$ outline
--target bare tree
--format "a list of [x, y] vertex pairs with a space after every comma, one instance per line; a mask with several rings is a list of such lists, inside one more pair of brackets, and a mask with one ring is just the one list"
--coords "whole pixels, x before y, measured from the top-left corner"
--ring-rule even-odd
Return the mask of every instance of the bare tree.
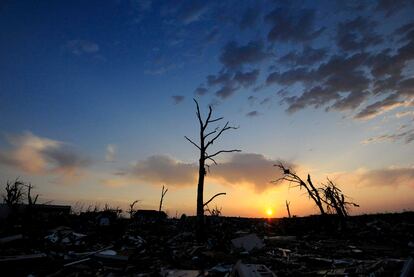
[[28, 203], [26, 203], [30, 206], [31, 206], [35, 205], [38, 199], [39, 195], [37, 193], [36, 196], [33, 198], [32, 199], [31, 192], [31, 191], [34, 187], [29, 183], [30, 184], [26, 185], [27, 189], [27, 199]]
[[216, 127], [212, 130], [208, 130], [209, 125], [223, 119], [223, 117], [212, 119], [212, 108], [210, 105], [207, 117], [203, 120], [200, 111], [199, 105], [197, 101], [193, 99], [196, 105], [196, 114], [199, 124], [199, 143], [197, 144], [186, 136], [184, 137], [199, 150], [199, 172], [197, 192], [197, 224], [196, 233], [199, 240], [204, 240], [204, 209], [205, 203], [203, 202], [204, 180], [207, 173], [206, 168], [210, 166], [206, 163], [207, 159], [217, 165], [217, 163], [215, 159], [218, 155], [224, 153], [239, 152], [242, 151], [237, 149], [225, 150], [220, 150], [210, 154], [208, 152], [210, 146], [226, 131], [238, 128], [237, 127], [229, 126], [229, 121], [222, 127]]
[[134, 215], [136, 211], [134, 208], [134, 206], [140, 202], [140, 200], [137, 200], [133, 201], [130, 205], [129, 203], [129, 207], [128, 211], [127, 211], [130, 216], [131, 219]]
[[221, 216], [222, 212], [221, 213], [222, 208], [221, 207], [219, 208], [218, 209], [217, 204], [211, 211], [210, 208], [208, 206], [207, 204], [207, 208], [204, 210], [210, 214], [210, 216], [218, 217]]
[[286, 199], [286, 206], [288, 214], [288, 217], [291, 218], [290, 208], [289, 204], [290, 206], [290, 200], [289, 203]]
[[14, 208], [15, 207], [19, 204], [23, 204], [24, 188], [24, 183], [17, 179], [13, 182], [11, 182], [7, 181], [5, 189], [6, 193], [2, 195], [3, 199], [3, 202], [7, 204], [10, 208]]
[[162, 208], [163, 201], [164, 197], [168, 190], [169, 189], [165, 189], [163, 184], [162, 191], [160, 201], [159, 208], [159, 212], [161, 212]]
[[279, 167], [283, 173], [283, 177], [282, 177], [277, 180], [271, 182], [278, 182], [282, 180], [288, 181], [288, 182], [292, 183], [296, 183], [295, 187], [299, 187], [300, 189], [305, 188], [307, 192], [309, 197], [313, 200], [319, 209], [321, 214], [321, 215], [325, 215], [326, 213], [323, 206], [323, 201], [319, 193], [319, 190], [315, 188], [311, 179], [310, 175], [308, 174], [307, 178], [307, 182], [304, 182], [295, 172], [290, 169], [285, 167], [282, 163], [278, 163], [280, 164], [274, 166]]
[[[347, 198], [338, 187], [336, 184], [335, 184], [328, 178], [328, 183], [319, 188], [316, 188], [313, 183], [309, 174], [308, 174], [306, 183], [294, 172], [290, 169], [285, 167], [281, 162], [279, 165], [274, 165], [281, 169], [284, 176], [273, 182], [277, 182], [283, 180], [287, 181], [291, 183], [297, 183], [296, 187], [305, 188], [307, 192], [309, 197], [315, 202], [320, 211], [321, 215], [330, 214], [336, 214], [341, 217], [344, 218], [348, 216], [348, 210], [350, 206], [359, 207], [359, 205], [353, 202], [346, 201]], [[290, 218], [289, 205], [286, 200], [286, 204], [288, 211]]]
[[335, 213], [341, 217], [347, 217], [348, 215], [348, 211], [350, 206], [359, 207], [359, 205], [353, 202], [350, 202], [346, 201], [347, 198], [338, 187], [335, 183], [328, 178], [327, 179], [328, 183], [323, 186], [322, 190], [324, 194], [324, 201], [326, 202], [327, 208], [328, 213]]

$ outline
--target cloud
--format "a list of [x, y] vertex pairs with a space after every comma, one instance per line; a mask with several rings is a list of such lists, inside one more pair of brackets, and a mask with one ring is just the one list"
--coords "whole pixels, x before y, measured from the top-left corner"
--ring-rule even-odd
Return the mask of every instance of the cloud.
[[329, 103], [331, 105], [326, 108], [327, 111], [334, 110], [344, 111], [356, 109], [366, 100], [370, 97], [370, 86], [371, 80], [364, 69], [365, 65], [369, 60], [369, 55], [365, 53], [360, 53], [352, 55], [337, 55], [331, 56], [329, 60], [321, 64], [314, 69], [303, 66], [288, 70], [281, 73], [276, 71], [269, 74], [266, 81], [268, 85], [275, 83], [285, 86], [289, 86], [298, 83], [303, 84], [305, 88], [301, 94], [291, 96], [287, 94], [282, 95], [282, 102], [288, 104], [287, 113], [293, 113], [310, 106], [316, 108], [326, 107]]
[[66, 43], [65, 48], [69, 50], [72, 53], [76, 55], [89, 54], [94, 54], [98, 52], [99, 52], [100, 48], [98, 44], [94, 42], [87, 40], [82, 40], [76, 39], [78, 40], [71, 40]]
[[233, 74], [229, 72], [221, 71], [223, 72], [220, 72], [216, 75], [208, 75], [207, 78], [207, 84], [210, 86], [219, 85], [223, 85], [227, 84], [231, 81], [232, 77]]
[[345, 51], [349, 51], [362, 50], [370, 46], [376, 45], [384, 41], [374, 30], [377, 24], [375, 22], [360, 16], [354, 19], [344, 22], [339, 23], [337, 28], [336, 41], [339, 48]]
[[316, 30], [315, 27], [315, 11], [310, 9], [304, 9], [294, 12], [288, 9], [284, 8], [277, 8], [265, 16], [265, 21], [272, 24], [271, 29], [268, 34], [268, 40], [274, 42], [304, 42], [312, 40], [318, 37], [325, 29], [322, 27]]
[[[266, 158], [264, 155], [252, 153], [239, 153], [231, 156], [229, 160], [218, 165], [219, 166], [212, 167], [211, 172], [211, 178], [231, 186], [246, 185], [252, 186], [257, 192], [262, 192], [276, 185], [270, 182], [282, 177], [280, 171], [275, 168], [273, 165], [279, 163], [279, 161]], [[293, 167], [293, 165], [285, 162], [286, 166]]]
[[178, 104], [182, 102], [185, 98], [184, 96], [180, 95], [176, 95], [172, 96], [172, 98], [174, 102], [174, 104]]
[[394, 14], [405, 8], [406, 8], [407, 5], [412, 5], [412, 1], [401, 0], [397, 1], [391, 0], [378, 0], [378, 1], [377, 5], [375, 9], [378, 11], [384, 12], [385, 16], [389, 17]]
[[282, 72], [276, 71], [269, 74], [266, 80], [266, 84], [269, 85], [276, 83], [280, 85], [283, 85], [288, 86], [293, 84], [297, 82], [310, 83], [314, 81], [315, 80], [313, 76], [311, 75], [314, 73], [307, 68], [305, 67], [299, 67], [297, 68], [292, 69]]
[[255, 117], [260, 115], [260, 113], [259, 112], [255, 110], [255, 111], [248, 112], [246, 115], [248, 117]]
[[321, 48], [317, 49], [313, 48], [310, 46], [305, 46], [303, 50], [301, 52], [293, 51], [290, 52], [283, 56], [279, 58], [279, 62], [281, 63], [295, 65], [312, 65], [316, 63], [320, 62], [327, 56], [328, 50], [325, 48]]
[[[261, 4], [239, 8], [240, 14], [231, 16], [231, 23], [243, 29], [252, 28], [258, 21], [257, 14], [270, 24], [262, 30], [267, 33], [267, 40], [262, 40], [259, 33], [242, 43], [231, 39], [222, 48], [219, 57], [222, 67], [218, 73], [208, 75], [205, 82], [200, 92], [213, 91], [220, 100], [228, 99], [239, 90], [252, 87], [254, 90], [278, 85], [277, 89], [287, 91], [283, 95], [278, 93], [281, 105], [286, 106], [286, 112], [291, 114], [307, 108], [323, 109], [327, 112], [344, 112], [355, 114], [354, 119], [371, 119], [386, 111], [408, 103], [414, 96], [414, 79], [411, 74], [414, 57], [414, 22], [409, 18], [402, 18], [391, 24], [380, 11], [388, 10], [396, 3], [382, 2], [380, 3], [343, 3], [339, 12], [345, 16], [334, 16], [325, 28], [324, 21], [318, 20], [323, 11], [309, 8], [304, 9], [302, 4], [291, 5], [278, 3], [278, 7], [263, 15], [254, 12], [255, 9], [261, 10]], [[359, 12], [355, 17], [355, 10], [375, 10], [369, 17]], [[268, 65], [268, 71], [262, 83], [263, 66]], [[345, 6], [352, 6], [352, 14]], [[288, 48], [289, 52], [278, 52]]]
[[126, 175], [137, 178], [139, 180], [151, 183], [152, 184], [166, 184], [174, 186], [191, 186], [196, 184], [197, 180], [197, 166], [194, 164], [183, 163], [165, 155], [155, 155], [136, 163], [126, 170]]
[[209, 87], [220, 86], [220, 88], [216, 91], [215, 95], [221, 99], [225, 99], [233, 95], [236, 91], [242, 87], [246, 88], [254, 85], [258, 78], [260, 72], [257, 68], [250, 71], [243, 72], [239, 70], [236, 72], [225, 71], [221, 71], [215, 75], [207, 75], [207, 83]]
[[393, 109], [401, 106], [405, 104], [405, 102], [401, 100], [400, 99], [397, 94], [392, 94], [387, 97], [372, 104], [367, 106], [363, 109], [357, 114], [355, 116], [356, 119], [364, 119], [364, 120], [373, 118], [380, 114]]
[[256, 96], [251, 95], [251, 96], [248, 97], [248, 100], [251, 106], [255, 104], [258, 99]]
[[203, 96], [203, 95], [207, 94], [208, 90], [204, 87], [203, 87], [199, 86], [201, 87], [196, 88], [195, 93], [196, 95]]
[[226, 85], [220, 88], [220, 89], [216, 91], [215, 95], [220, 98], [223, 99], [229, 98], [231, 96], [237, 91], [238, 87], [235, 87], [231, 85]]
[[236, 72], [235, 77], [234, 75], [234, 80], [244, 87], [248, 87], [251, 86], [256, 83], [257, 80], [260, 72], [258, 69], [254, 69], [254, 70], [246, 72], [239, 72], [241, 71]]
[[414, 22], [410, 22], [398, 28], [394, 31], [393, 35], [400, 39], [399, 40], [399, 41], [406, 42], [406, 41], [410, 41], [414, 36]]
[[11, 148], [7, 150], [0, 150], [0, 163], [17, 168], [27, 174], [43, 175], [56, 174], [67, 180], [70, 180], [78, 178], [84, 173], [84, 169], [91, 164], [90, 160], [80, 155], [67, 146], [65, 143], [50, 139], [36, 136], [29, 132], [16, 136], [9, 136], [8, 139]]
[[375, 136], [367, 139], [361, 142], [364, 144], [376, 143], [388, 141], [394, 142], [399, 141], [404, 141], [404, 143], [408, 144], [414, 141], [414, 129], [410, 129], [402, 132], [397, 132], [393, 133], [385, 134], [379, 136]]
[[[270, 181], [280, 178], [280, 172], [273, 167], [278, 161], [267, 158], [261, 154], [247, 153], [238, 153], [228, 156], [228, 160], [221, 161], [217, 166], [214, 165], [210, 167], [210, 171], [207, 175], [207, 181], [230, 186], [245, 185], [252, 187], [259, 192], [263, 191], [274, 186]], [[188, 186], [196, 186], [198, 178], [198, 165], [194, 163], [185, 163], [165, 155], [155, 155], [134, 164], [123, 172], [121, 179], [106, 180], [104, 184], [116, 184], [117, 187], [124, 181], [128, 183], [141, 182], [147, 182], [151, 184], [166, 184], [179, 187]], [[290, 166], [292, 164], [286, 163]]]
[[240, 68], [244, 65], [251, 64], [255, 64], [260, 62], [270, 56], [264, 49], [264, 43], [259, 40], [255, 41], [251, 41], [245, 45], [239, 46], [237, 42], [233, 41], [228, 42], [224, 47], [219, 58], [222, 64], [227, 68], [232, 69], [236, 69]]
[[407, 116], [414, 116], [414, 111], [404, 111], [396, 113], [396, 115], [394, 115], [398, 118], [404, 117]]
[[367, 186], [389, 186], [393, 187], [404, 186], [409, 186], [414, 188], [414, 167], [392, 167], [390, 168], [384, 168], [372, 170], [362, 170], [355, 172], [356, 178], [359, 184]]
[[403, 95], [407, 96], [414, 97], [414, 78], [409, 78], [399, 82], [398, 85], [399, 92]]
[[284, 100], [288, 104], [287, 113], [293, 113], [299, 110], [303, 109], [308, 106], [313, 106], [314, 108], [318, 108], [325, 105], [331, 101], [339, 99], [340, 97], [339, 93], [329, 88], [319, 86], [315, 86], [308, 90], [298, 97], [296, 96], [285, 97]]
[[115, 161], [116, 151], [116, 146], [112, 144], [108, 144], [106, 148], [105, 161], [108, 162], [113, 162]]

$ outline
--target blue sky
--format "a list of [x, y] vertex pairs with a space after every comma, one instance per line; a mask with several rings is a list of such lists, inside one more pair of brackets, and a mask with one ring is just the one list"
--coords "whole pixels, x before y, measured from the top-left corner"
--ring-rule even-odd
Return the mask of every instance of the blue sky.
[[[412, 1], [151, 1], [108, 0], [98, 1], [5, 1], [0, 4], [0, 78], [0, 182], [19, 177], [35, 184], [44, 198], [59, 201], [113, 201], [121, 206], [137, 197], [145, 199], [144, 207], [155, 206], [162, 183], [172, 187], [168, 209], [192, 213], [196, 207], [182, 202], [195, 196], [194, 167], [198, 153], [183, 137], [198, 135], [193, 99], [198, 99], [204, 111], [212, 104], [216, 113], [240, 128], [222, 138], [218, 147], [242, 148], [242, 154], [222, 156], [222, 170], [212, 168], [209, 190], [222, 189], [228, 192], [227, 201], [218, 202], [232, 215], [260, 215], [263, 201], [277, 210], [284, 198], [301, 199], [301, 195], [286, 189], [286, 185], [270, 186], [268, 182], [279, 175], [271, 165], [278, 160], [290, 161], [301, 173], [311, 172], [319, 182], [332, 175], [361, 202], [367, 202], [372, 192], [383, 198], [391, 193], [388, 210], [412, 209], [413, 199], [402, 200], [414, 188], [413, 130], [414, 108], [414, 26]], [[255, 206], [230, 205], [238, 196], [254, 194]], [[361, 212], [383, 211], [384, 207], [374, 203], [361, 208]], [[310, 214], [313, 208], [306, 206], [298, 208], [298, 214]], [[257, 177], [244, 175], [243, 171], [257, 173]]]

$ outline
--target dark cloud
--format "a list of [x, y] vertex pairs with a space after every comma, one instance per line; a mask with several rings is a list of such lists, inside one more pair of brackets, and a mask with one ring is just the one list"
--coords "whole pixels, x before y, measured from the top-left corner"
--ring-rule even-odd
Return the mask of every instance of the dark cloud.
[[203, 96], [203, 95], [207, 94], [208, 90], [204, 87], [203, 87], [199, 86], [201, 87], [196, 88], [195, 93], [196, 95]]
[[260, 105], [264, 105], [270, 102], [271, 101], [271, 97], [267, 97], [263, 99], [260, 103]]
[[310, 106], [317, 108], [323, 107], [332, 102], [335, 102], [326, 110], [342, 110], [353, 109], [359, 106], [369, 95], [366, 90], [369, 89], [370, 81], [365, 72], [360, 69], [368, 59], [368, 54], [355, 54], [350, 56], [342, 55], [334, 55], [327, 62], [320, 64], [315, 70], [308, 67], [299, 67], [288, 70], [284, 72], [272, 72], [267, 78], [266, 82], [268, 85], [274, 83], [284, 86], [289, 86], [299, 82], [306, 87], [301, 95], [297, 96], [282, 95], [282, 102], [289, 104], [286, 112], [293, 113]]
[[359, 107], [363, 101], [367, 99], [369, 95], [370, 94], [365, 91], [351, 91], [347, 96], [342, 98], [335, 101], [332, 106], [328, 108], [328, 110], [333, 109], [341, 111], [348, 110], [353, 110]]
[[239, 24], [240, 29], [243, 30], [247, 29], [252, 28], [255, 26], [259, 19], [261, 14], [261, 11], [259, 6], [255, 6], [253, 7], [248, 7], [243, 14]]
[[398, 87], [400, 94], [403, 95], [411, 97], [414, 97], [414, 78], [409, 78], [399, 82]]
[[236, 69], [240, 68], [244, 65], [249, 64], [255, 64], [260, 62], [269, 57], [264, 48], [264, 43], [260, 40], [256, 41], [250, 41], [247, 45], [239, 46], [237, 42], [233, 41], [226, 44], [222, 50], [221, 54], [219, 59], [223, 65], [227, 68], [232, 69]]
[[297, 12], [293, 13], [292, 11], [285, 8], [277, 8], [265, 16], [265, 21], [269, 23], [273, 24], [271, 29], [268, 35], [268, 40], [278, 42], [304, 42], [312, 40], [316, 38], [323, 32], [324, 28], [315, 29], [315, 11], [310, 9], [302, 9]]
[[207, 83], [210, 87], [215, 86], [222, 86], [216, 91], [215, 95], [221, 99], [225, 99], [229, 97], [235, 93], [239, 87], [238, 87], [236, 82], [233, 79], [233, 73], [226, 71], [227, 72], [221, 71], [223, 72], [220, 72], [216, 75], [208, 75], [207, 78]]
[[399, 41], [405, 42], [407, 41], [414, 40], [414, 22], [410, 22], [396, 29], [393, 34], [399, 38]]
[[315, 86], [310, 89], [305, 91], [301, 96], [295, 96], [285, 97], [284, 100], [289, 105], [286, 111], [289, 113], [293, 113], [305, 108], [309, 106], [313, 106], [314, 108], [318, 108], [323, 106], [332, 101], [340, 99], [340, 94], [337, 92], [328, 88], [321, 87], [319, 86]]
[[254, 105], [258, 99], [257, 97], [253, 96], [249, 96], [248, 99], [249, 103], [251, 104], [249, 105]]
[[[382, 142], [387, 141], [393, 141], [391, 142], [399, 141], [403, 141], [407, 144], [413, 142], [414, 140], [414, 129], [410, 129], [402, 132], [401, 131], [393, 133], [385, 134], [379, 136], [375, 136], [367, 139], [361, 142], [365, 144]], [[398, 129], [401, 130], [401, 129], [402, 128]]]
[[[354, 1], [340, 4], [342, 15], [333, 20], [328, 27], [331, 41], [325, 41], [325, 36], [320, 36], [325, 29], [318, 17], [323, 15], [323, 11], [302, 8], [303, 4], [278, 3], [277, 7], [263, 16], [265, 22], [270, 24], [269, 29], [264, 30], [268, 35], [268, 40], [253, 40], [249, 42], [241, 43], [231, 40], [222, 48], [219, 59], [223, 67], [217, 74], [208, 75], [205, 82], [207, 90], [214, 87], [215, 95], [222, 100], [234, 95], [240, 89], [252, 87], [254, 91], [274, 85], [286, 92], [278, 95], [281, 99], [280, 103], [286, 106], [286, 112], [291, 113], [310, 107], [327, 111], [355, 111], [357, 119], [368, 119], [407, 103], [413, 97], [414, 83], [411, 72], [414, 58], [414, 24], [412, 20], [401, 19], [389, 26], [383, 13], [373, 12], [367, 17], [364, 12], [350, 14], [350, 8], [354, 11], [393, 10], [393, 2], [366, 2]], [[245, 5], [238, 9], [240, 16], [234, 15], [231, 22], [246, 30], [258, 22], [256, 5], [245, 9]], [[290, 51], [275, 58], [277, 43], [289, 43]], [[261, 82], [259, 69], [264, 65], [268, 66], [268, 72], [264, 82]], [[259, 101], [250, 99], [250, 104]]]
[[354, 19], [344, 22], [338, 24], [336, 37], [336, 41], [339, 48], [345, 51], [349, 51], [362, 50], [370, 46], [376, 45], [382, 42], [383, 40], [375, 31], [376, 23], [368, 19], [362, 17], [358, 17]]
[[238, 87], [231, 86], [224, 85], [226, 86], [221, 87], [220, 89], [216, 91], [215, 95], [218, 97], [222, 99], [225, 99], [231, 96], [237, 91]]
[[306, 67], [298, 67], [300, 68], [296, 68], [282, 72], [273, 72], [269, 74], [266, 80], [266, 84], [269, 85], [275, 83], [279, 84], [280, 85], [286, 85], [288, 86], [293, 84], [297, 82], [311, 83], [315, 80], [313, 76], [312, 77], [313, 72], [311, 71]]
[[176, 95], [172, 96], [172, 98], [174, 102], [174, 104], [178, 104], [182, 102], [185, 98], [184, 96], [180, 95]]
[[233, 74], [229, 72], [221, 72], [216, 75], [208, 75], [207, 78], [207, 83], [209, 86], [220, 85], [224, 85], [229, 83], [232, 79]]
[[260, 113], [259, 112], [255, 110], [255, 111], [248, 112], [246, 115], [248, 117], [255, 117], [260, 115]]
[[236, 91], [242, 87], [246, 88], [251, 86], [255, 84], [258, 78], [260, 71], [257, 69], [252, 69], [254, 70], [244, 72], [239, 70], [238, 69], [235, 73], [230, 71], [222, 71], [215, 75], [207, 75], [207, 83], [209, 87], [220, 86], [220, 88], [216, 91], [215, 95], [221, 99], [225, 99], [233, 95]]
[[391, 94], [384, 99], [376, 102], [367, 106], [363, 109], [357, 114], [355, 116], [356, 119], [369, 119], [374, 117], [384, 112], [392, 109], [399, 106], [403, 105], [404, 103], [397, 94]]
[[328, 50], [325, 48], [316, 49], [311, 47], [312, 46], [305, 46], [305, 47], [302, 52], [293, 51], [281, 57], [279, 60], [280, 63], [283, 63], [295, 65], [312, 65], [319, 62], [323, 60], [327, 55]]
[[235, 77], [234, 75], [234, 80], [244, 87], [248, 87], [251, 86], [256, 83], [257, 80], [259, 75], [259, 70], [257, 69], [254, 70], [246, 72], [239, 72], [241, 71], [236, 72]]
[[407, 6], [411, 6], [412, 8], [412, 1], [408, 0], [378, 0], [378, 3], [375, 9], [378, 11], [384, 12], [385, 16], [388, 17], [394, 14], [407, 7]]
[[60, 147], [58, 148], [47, 148], [40, 151], [43, 156], [47, 162], [53, 165], [55, 171], [65, 174], [84, 168], [90, 165], [91, 161], [88, 159], [80, 155], [72, 150], [67, 148]]

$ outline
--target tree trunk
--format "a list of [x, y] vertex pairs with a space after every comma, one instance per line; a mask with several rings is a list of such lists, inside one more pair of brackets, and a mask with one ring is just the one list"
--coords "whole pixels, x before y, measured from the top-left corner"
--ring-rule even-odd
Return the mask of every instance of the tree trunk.
[[205, 155], [203, 151], [201, 151], [201, 153], [199, 163], [199, 175], [197, 191], [197, 220], [196, 235], [198, 240], [201, 241], [203, 240], [205, 236], [204, 223], [204, 207], [203, 192], [204, 188], [205, 166], [205, 161], [204, 157]]
[[286, 200], [286, 206], [288, 214], [288, 217], [291, 218], [291, 215], [289, 205], [291, 203]]

